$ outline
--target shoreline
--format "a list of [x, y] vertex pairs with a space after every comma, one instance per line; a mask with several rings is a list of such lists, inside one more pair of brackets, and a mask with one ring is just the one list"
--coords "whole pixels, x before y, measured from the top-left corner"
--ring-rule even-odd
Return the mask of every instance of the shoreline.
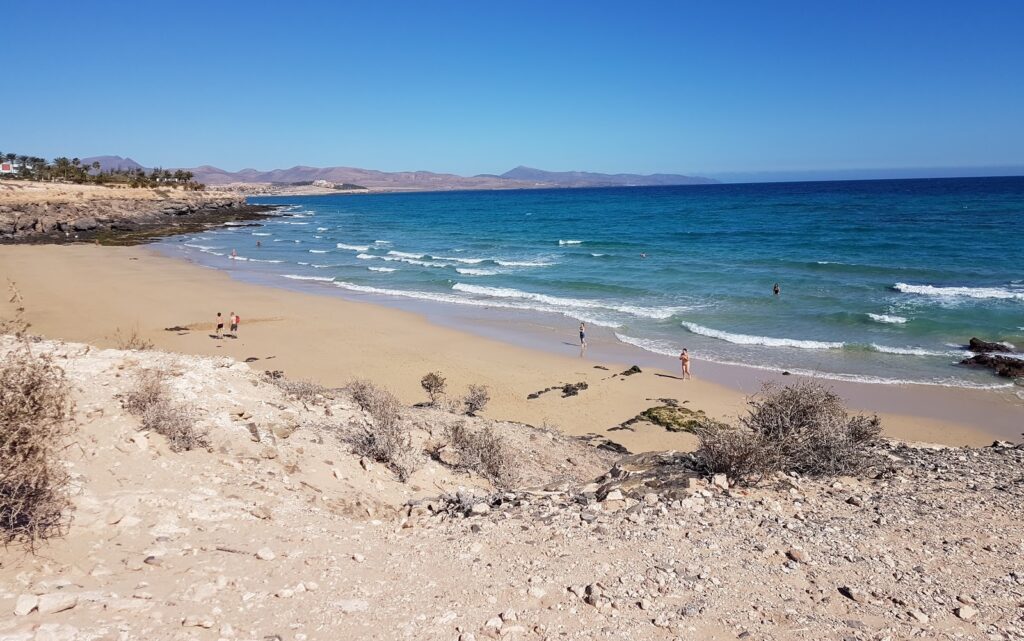
[[[426, 372], [440, 370], [457, 393], [473, 382], [490, 386], [492, 399], [486, 417], [555, 426], [570, 434], [600, 434], [634, 451], [691, 448], [696, 440], [689, 434], [672, 433], [651, 424], [634, 425], [635, 431], [608, 431], [665, 398], [675, 398], [714, 417], [727, 418], [742, 411], [747, 387], [766, 377], [754, 370], [738, 367], [726, 369], [742, 386], [736, 390], [703, 374], [717, 368], [697, 362], [699, 379], [680, 383], [674, 370], [659, 366], [627, 379], [609, 376], [633, 364], [595, 344], [586, 360], [444, 326], [423, 312], [246, 282], [224, 271], [165, 256], [149, 247], [119, 248], [82, 245], [6, 246], [0, 253], [0, 270], [21, 289], [34, 333], [112, 347], [116, 328], [126, 333], [135, 329], [159, 348], [182, 353], [254, 358], [252, 367], [284, 370], [289, 377], [313, 379], [334, 387], [363, 376], [393, 389], [406, 404], [426, 400], [418, 381]], [[831, 385], [858, 411], [880, 410], [887, 437], [955, 445], [985, 445], [996, 439], [1019, 441], [1020, 407], [989, 398], [987, 404], [966, 390], [943, 390], [942, 396], [902, 387], [883, 391], [869, 385]], [[217, 309], [225, 314], [235, 310], [244, 318], [238, 340], [208, 338]], [[525, 396], [551, 385], [586, 381], [591, 388], [569, 399], [550, 394], [532, 401]], [[927, 415], [927, 409], [961, 409], [950, 420]], [[177, 333], [163, 330], [175, 326], [188, 328]]]

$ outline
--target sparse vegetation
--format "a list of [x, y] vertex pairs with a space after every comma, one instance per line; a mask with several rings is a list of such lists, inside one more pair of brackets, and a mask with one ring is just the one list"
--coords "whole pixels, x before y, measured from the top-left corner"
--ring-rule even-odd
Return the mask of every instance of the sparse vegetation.
[[490, 399], [488, 388], [486, 386], [471, 384], [468, 389], [466, 396], [462, 399], [467, 415], [474, 416], [485, 408]]
[[491, 480], [497, 486], [503, 488], [511, 487], [516, 479], [516, 473], [514, 452], [505, 439], [491, 424], [475, 430], [469, 428], [465, 421], [459, 421], [446, 427], [445, 441], [459, 453], [460, 466], [474, 471]]
[[133, 328], [130, 333], [122, 333], [122, 329], [116, 328], [114, 336], [114, 340], [118, 349], [125, 350], [152, 350], [155, 344], [150, 340], [143, 338], [139, 333], [137, 328]]
[[698, 462], [708, 473], [723, 472], [738, 480], [750, 479], [778, 471], [793, 472], [814, 476], [828, 476], [861, 472], [870, 462], [870, 445], [877, 441], [881, 429], [878, 416], [848, 415], [840, 397], [831, 390], [817, 383], [801, 383], [783, 388], [766, 384], [760, 395], [750, 400], [748, 414], [740, 418], [737, 426], [731, 426], [704, 418], [694, 431], [700, 439], [700, 446], [695, 455]]
[[446, 390], [446, 379], [438, 372], [432, 372], [425, 375], [421, 380], [421, 385], [428, 395], [432, 406], [438, 407], [441, 399], [445, 396]]
[[280, 372], [264, 372], [264, 379], [278, 387], [288, 395], [306, 405], [318, 405], [323, 403], [331, 396], [331, 389], [311, 381], [286, 379]]
[[209, 447], [208, 434], [197, 427], [197, 422], [194, 407], [175, 401], [172, 397], [168, 382], [169, 372], [165, 369], [147, 369], [138, 373], [135, 384], [123, 398], [122, 403], [125, 409], [139, 417], [144, 430], [161, 434], [166, 438], [171, 449], [176, 452]]
[[67, 496], [68, 475], [59, 457], [73, 426], [70, 419], [73, 407], [66, 375], [49, 354], [33, 354], [26, 332], [21, 298], [12, 282], [10, 301], [17, 306], [15, 318], [5, 323], [2, 329], [14, 331], [15, 343], [0, 362], [0, 544], [25, 543], [31, 548], [40, 542], [63, 533], [68, 521], [69, 500]]
[[421, 464], [421, 457], [414, 447], [409, 427], [401, 420], [400, 403], [392, 393], [375, 385], [368, 381], [359, 379], [350, 383], [349, 388], [354, 400], [362, 409], [370, 414], [372, 425], [363, 427], [353, 438], [352, 443], [357, 453], [388, 465], [396, 474], [401, 481], [406, 481]]

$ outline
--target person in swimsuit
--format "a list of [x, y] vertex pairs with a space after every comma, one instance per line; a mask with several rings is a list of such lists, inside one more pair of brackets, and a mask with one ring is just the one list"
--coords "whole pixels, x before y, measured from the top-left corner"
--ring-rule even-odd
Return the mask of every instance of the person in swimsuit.
[[781, 291], [779, 283], [776, 282], [773, 287], [773, 294], [777, 296], [780, 295], [780, 291]]
[[690, 357], [686, 348], [684, 348], [681, 353], [679, 357], [681, 364], [683, 379], [692, 378], [690, 371]]
[[222, 314], [219, 311], [216, 315], [216, 335], [219, 339], [224, 326]]
[[232, 249], [231, 254], [231, 259], [237, 259], [237, 251], [234, 249]]
[[585, 323], [581, 321], [579, 328], [579, 332], [580, 344], [584, 348], [586, 345], [586, 341], [585, 334], [586, 330]]
[[239, 322], [239, 317], [232, 311], [229, 316], [230, 328], [231, 334], [237, 337], [237, 333]]

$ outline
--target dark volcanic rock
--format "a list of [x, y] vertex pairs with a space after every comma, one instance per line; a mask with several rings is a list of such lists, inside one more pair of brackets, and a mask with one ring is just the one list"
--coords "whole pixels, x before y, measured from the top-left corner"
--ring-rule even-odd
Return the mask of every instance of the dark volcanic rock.
[[619, 374], [621, 376], [630, 376], [636, 374], [642, 373], [642, 370], [637, 365], [633, 365], [628, 369], [624, 371]]
[[1005, 356], [982, 353], [961, 361], [962, 365], [992, 369], [999, 376], [1010, 378], [1015, 378], [1024, 377], [1024, 359]]
[[985, 341], [976, 337], [972, 337], [969, 342], [968, 349], [973, 352], [979, 353], [1000, 352], [1004, 353], [1012, 351], [1010, 347], [1002, 343]]

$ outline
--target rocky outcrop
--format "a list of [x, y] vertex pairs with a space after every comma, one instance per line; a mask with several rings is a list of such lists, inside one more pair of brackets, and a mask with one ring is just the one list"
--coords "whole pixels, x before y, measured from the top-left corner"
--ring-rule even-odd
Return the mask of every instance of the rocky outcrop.
[[140, 241], [155, 236], [188, 231], [192, 228], [234, 220], [262, 217], [269, 208], [247, 205], [244, 196], [231, 194], [191, 192], [164, 198], [139, 199], [123, 198], [101, 198], [64, 202], [41, 202], [6, 204], [0, 201], [0, 242], [69, 242], [97, 240], [115, 242], [122, 240], [129, 234]]
[[1024, 378], [1024, 358], [1018, 357], [981, 353], [961, 361], [961, 364], [966, 366], [992, 369], [998, 376], [1010, 378]]
[[1004, 353], [1012, 351], [1011, 347], [1003, 343], [985, 341], [976, 337], [972, 337], [969, 342], [968, 347], [969, 351], [977, 353], [1002, 352]]

